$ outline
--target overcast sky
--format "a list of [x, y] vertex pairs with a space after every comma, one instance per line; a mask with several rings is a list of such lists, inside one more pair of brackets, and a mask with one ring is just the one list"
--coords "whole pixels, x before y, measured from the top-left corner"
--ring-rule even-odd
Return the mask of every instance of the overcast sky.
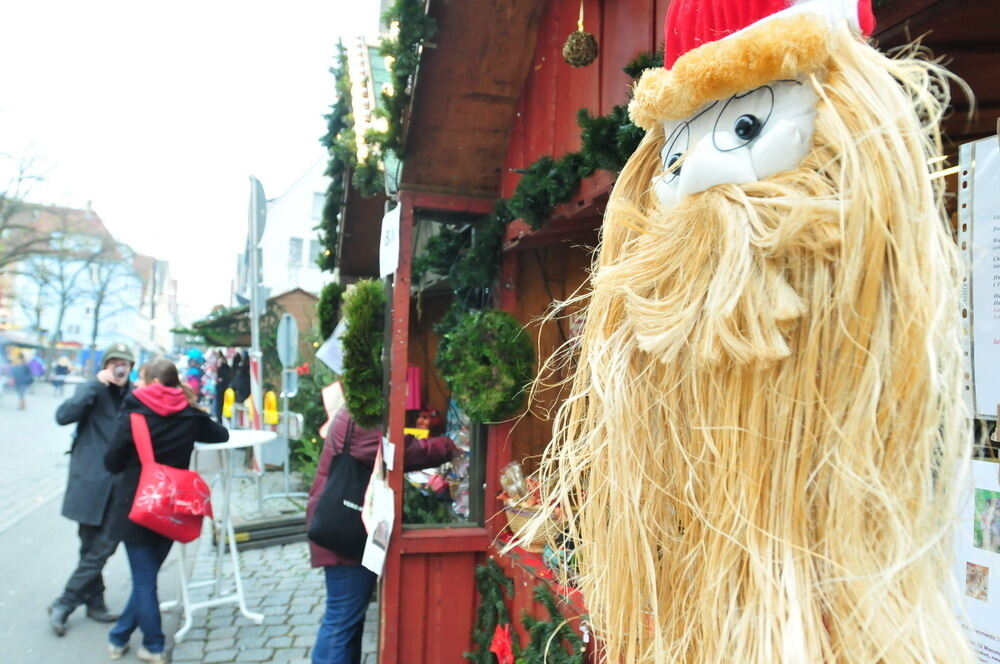
[[168, 260], [178, 282], [184, 322], [205, 315], [214, 303], [227, 303], [236, 255], [244, 242], [250, 174], [261, 179], [268, 197], [278, 196], [317, 159], [324, 156], [317, 139], [325, 132], [324, 114], [333, 100], [333, 81], [330, 73], [337, 37], [376, 33], [377, 0], [175, 0], [167, 4], [142, 0], [35, 0], [5, 3], [0, 54], [0, 153], [34, 157], [43, 182], [32, 186], [31, 201], [82, 208], [89, 200], [114, 236], [141, 252]]

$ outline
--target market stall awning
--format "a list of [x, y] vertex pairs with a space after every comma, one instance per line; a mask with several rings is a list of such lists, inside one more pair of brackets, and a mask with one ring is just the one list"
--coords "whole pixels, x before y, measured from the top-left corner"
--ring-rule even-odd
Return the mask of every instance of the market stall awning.
[[0, 346], [12, 345], [24, 348], [42, 349], [43, 346], [32, 340], [30, 336], [22, 332], [10, 330], [0, 331]]
[[437, 21], [438, 31], [431, 44], [425, 45], [414, 87], [414, 97], [407, 127], [406, 150], [400, 189], [477, 197], [495, 198], [499, 191], [500, 169], [507, 151], [509, 132], [514, 120], [515, 108], [530, 66], [539, 16], [544, 3], [540, 0], [507, 0], [493, 3], [463, 2], [432, 2], [429, 13]]

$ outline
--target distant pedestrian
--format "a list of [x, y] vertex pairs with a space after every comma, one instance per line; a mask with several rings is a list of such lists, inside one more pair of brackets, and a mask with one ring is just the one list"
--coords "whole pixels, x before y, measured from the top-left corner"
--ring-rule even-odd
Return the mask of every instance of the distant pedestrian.
[[135, 360], [132, 351], [124, 344], [118, 343], [106, 349], [103, 356], [103, 366], [96, 376], [80, 385], [73, 396], [62, 403], [56, 411], [56, 421], [61, 425], [78, 423], [70, 451], [70, 469], [62, 509], [62, 515], [79, 523], [80, 555], [78, 565], [65, 586], [64, 592], [49, 608], [49, 621], [54, 632], [60, 637], [65, 633], [67, 617], [80, 605], [87, 605], [87, 617], [102, 622], [113, 622], [119, 617], [110, 612], [105, 603], [102, 570], [107, 560], [117, 548], [118, 540], [110, 534], [106, 517], [112, 494], [112, 474], [104, 467], [104, 456], [109, 446], [122, 402], [132, 388], [128, 378]]
[[26, 408], [25, 395], [29, 387], [33, 382], [34, 379], [30, 368], [28, 364], [25, 360], [23, 354], [18, 353], [11, 369], [11, 374], [14, 388], [18, 398], [18, 410], [23, 410]]
[[142, 632], [142, 645], [137, 653], [138, 659], [155, 664], [166, 663], [165, 640], [162, 628], [157, 589], [157, 575], [174, 541], [129, 520], [139, 481], [141, 465], [132, 434], [130, 414], [141, 414], [145, 419], [149, 430], [153, 453], [157, 463], [184, 469], [188, 469], [195, 441], [226, 442], [230, 432], [210, 419], [207, 412], [197, 407], [193, 394], [182, 388], [177, 368], [169, 359], [158, 358], [141, 367], [137, 389], [126, 398], [109, 448], [104, 457], [105, 468], [115, 474], [114, 495], [107, 517], [110, 535], [124, 542], [132, 576], [132, 589], [127, 605], [109, 635], [109, 654], [111, 659], [120, 659], [128, 649], [130, 636], [138, 627]]
[[218, 364], [216, 370], [216, 377], [215, 400], [213, 404], [213, 413], [217, 422], [222, 423], [222, 410], [225, 392], [230, 386], [232, 379], [232, 370], [227, 361], [222, 349], [219, 349], [218, 356]]
[[61, 356], [52, 370], [52, 377], [51, 382], [53, 386], [55, 396], [63, 396], [64, 390], [66, 379], [70, 372], [70, 361], [66, 356]]

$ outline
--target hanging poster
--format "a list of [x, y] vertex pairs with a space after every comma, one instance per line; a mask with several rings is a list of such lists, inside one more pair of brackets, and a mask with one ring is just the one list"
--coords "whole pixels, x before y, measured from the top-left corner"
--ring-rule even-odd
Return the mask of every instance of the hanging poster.
[[967, 281], [963, 286], [963, 305], [961, 313], [966, 337], [966, 396], [977, 418], [995, 419], [1000, 397], [1000, 319], [1000, 141], [995, 136], [962, 145], [960, 151], [960, 198], [959, 225], [960, 247], [969, 267], [970, 288]]
[[964, 497], [957, 534], [957, 554], [955, 562], [955, 572], [962, 603], [959, 618], [966, 631], [979, 663], [1000, 664], [1000, 625], [996, 618], [1000, 613], [1000, 463], [976, 460], [972, 462], [970, 488]]

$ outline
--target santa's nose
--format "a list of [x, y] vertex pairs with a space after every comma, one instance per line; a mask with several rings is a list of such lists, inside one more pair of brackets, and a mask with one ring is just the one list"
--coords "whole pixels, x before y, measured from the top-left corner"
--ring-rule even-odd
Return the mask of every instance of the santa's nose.
[[737, 137], [727, 135], [723, 132], [717, 132], [702, 137], [688, 153], [683, 161], [677, 183], [677, 193], [679, 198], [701, 192], [719, 184], [742, 184], [756, 181], [758, 177], [755, 171], [749, 148], [743, 147], [727, 151], [720, 151], [716, 145], [733, 145], [742, 142]]

